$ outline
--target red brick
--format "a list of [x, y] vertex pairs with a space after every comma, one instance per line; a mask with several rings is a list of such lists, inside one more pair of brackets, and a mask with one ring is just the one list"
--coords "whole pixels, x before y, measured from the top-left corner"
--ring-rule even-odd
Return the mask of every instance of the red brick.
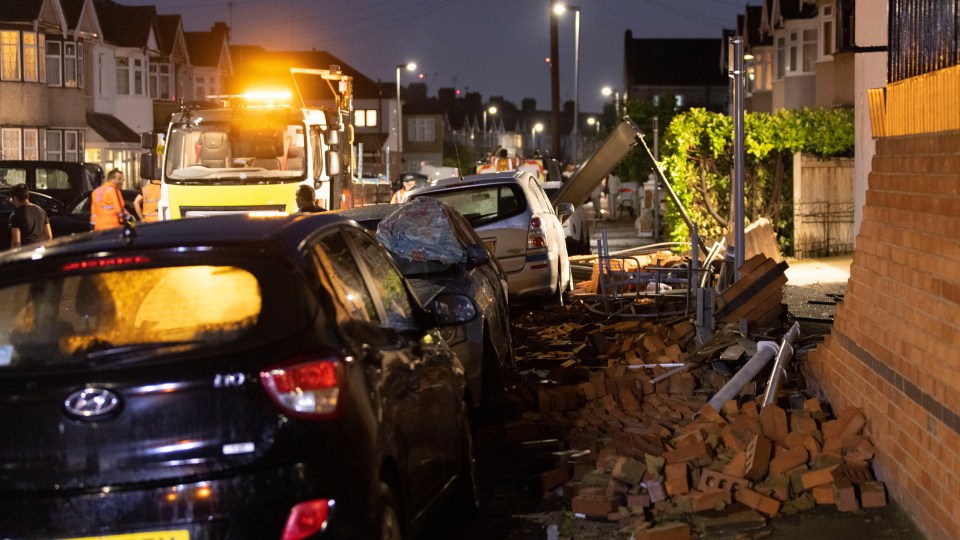
[[779, 444], [783, 445], [788, 433], [788, 427], [786, 413], [783, 409], [775, 405], [769, 405], [764, 407], [760, 412], [759, 419], [765, 435]]
[[850, 512], [857, 511], [859, 507], [854, 487], [849, 478], [840, 478], [835, 481], [833, 485], [835, 504], [838, 510], [845, 512]]
[[812, 488], [812, 495], [815, 502], [821, 505], [831, 505], [835, 504], [834, 484], [830, 484], [828, 485], [823, 485]]
[[648, 493], [642, 493], [638, 494], [628, 494], [627, 497], [626, 504], [627, 508], [633, 510], [647, 508], [651, 506], [652, 502]]
[[560, 467], [540, 474], [540, 479], [541, 489], [545, 492], [553, 489], [566, 483], [570, 478], [569, 468], [565, 467]]
[[618, 506], [617, 502], [604, 496], [580, 494], [572, 499], [572, 510], [574, 513], [581, 514], [592, 517], [600, 517], [606, 519], [609, 513], [615, 511]]
[[697, 512], [721, 509], [732, 503], [732, 494], [730, 490], [718, 489], [709, 489], [707, 490], [692, 490], [687, 495], [681, 496], [689, 503], [689, 512]]
[[702, 441], [698, 443], [681, 446], [676, 449], [664, 453], [663, 457], [667, 463], [676, 463], [689, 462], [694, 466], [700, 467], [709, 464], [712, 460], [712, 456], [710, 448], [706, 443]]
[[744, 488], [739, 488], [734, 491], [734, 499], [762, 513], [772, 516], [778, 512], [781, 503], [775, 499], [768, 497], [750, 489]]
[[759, 481], [766, 477], [769, 469], [772, 446], [770, 440], [762, 434], [753, 434], [750, 438], [745, 452], [746, 456], [745, 460], [744, 477], [753, 481]]
[[691, 534], [690, 526], [687, 523], [675, 522], [648, 528], [644, 527], [637, 528], [634, 533], [635, 540], [691, 540]]
[[744, 478], [725, 474], [720, 472], [708, 469], [702, 469], [700, 473], [700, 478], [697, 488], [702, 491], [715, 490], [731, 490], [737, 487], [750, 487], [750, 483]]
[[833, 471], [838, 467], [836, 465], [835, 465], [813, 470], [806, 473], [801, 476], [801, 482], [804, 489], [809, 489], [813, 487], [830, 483], [834, 481]]
[[815, 456], [820, 453], [821, 449], [819, 444], [813, 436], [805, 432], [794, 431], [788, 435], [785, 441], [787, 448], [793, 448], [797, 446], [802, 446], [807, 449], [810, 456]]
[[860, 486], [860, 500], [863, 508], [878, 508], [887, 505], [885, 485], [881, 482], [874, 481], [865, 483]]
[[769, 472], [770, 476], [774, 476], [785, 473], [799, 466], [806, 464], [808, 457], [808, 453], [805, 447], [799, 446], [791, 449], [785, 453], [781, 453], [772, 459], [769, 466]]
[[689, 485], [687, 471], [687, 465], [684, 461], [683, 463], [676, 463], [665, 465], [665, 488], [668, 495], [673, 496], [684, 494], [689, 492]]

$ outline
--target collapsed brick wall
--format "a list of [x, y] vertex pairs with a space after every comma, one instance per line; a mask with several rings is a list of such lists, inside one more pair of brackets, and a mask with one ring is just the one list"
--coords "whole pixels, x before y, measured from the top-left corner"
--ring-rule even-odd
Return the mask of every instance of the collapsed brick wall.
[[844, 302], [838, 307], [832, 333], [810, 357], [811, 377], [838, 411], [847, 405], [861, 408], [868, 418], [867, 434], [873, 439], [877, 454], [873, 463], [878, 477], [886, 482], [889, 492], [931, 538], [954, 538], [960, 528], [960, 381], [960, 131], [879, 139], [869, 178], [863, 221], [857, 241]]

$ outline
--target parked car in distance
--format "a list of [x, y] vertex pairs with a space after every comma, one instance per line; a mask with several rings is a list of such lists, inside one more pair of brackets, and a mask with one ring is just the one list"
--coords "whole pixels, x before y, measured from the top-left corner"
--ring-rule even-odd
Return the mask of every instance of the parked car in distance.
[[571, 278], [565, 239], [560, 218], [573, 213], [573, 207], [569, 203], [560, 205], [556, 214], [538, 179], [528, 172], [519, 170], [500, 173], [491, 173], [444, 179], [414, 190], [408, 196], [408, 201], [423, 196], [435, 198], [451, 206], [464, 216], [484, 242], [490, 252], [495, 254], [508, 279], [510, 301], [536, 298], [550, 298], [556, 303], [562, 303], [564, 292], [568, 290]]
[[[10, 236], [9, 221], [15, 207], [11, 199], [11, 185], [0, 184], [0, 250], [5, 250], [10, 248]], [[44, 209], [51, 220], [56, 216], [60, 215], [64, 210], [64, 204], [57, 199], [40, 193], [35, 193], [31, 192], [29, 198], [32, 203]]]
[[91, 191], [100, 185], [104, 177], [104, 172], [101, 166], [95, 163], [87, 163], [37, 160], [0, 160], [0, 182], [11, 185], [26, 183], [31, 192], [37, 192], [49, 195], [62, 201], [71, 201], [85, 192]]
[[[566, 240], [567, 250], [569, 255], [587, 255], [591, 254], [589, 220], [587, 217], [587, 213], [582, 205], [575, 208], [574, 212], [563, 221], [563, 228]], [[562, 185], [561, 181], [545, 181], [542, 186], [552, 204], [554, 201], [554, 197]]]
[[415, 533], [421, 524], [459, 489], [463, 504], [475, 508], [477, 486], [462, 364], [434, 328], [466, 323], [475, 313], [468, 297], [441, 295], [427, 308], [420, 305], [388, 254], [369, 233], [350, 220], [325, 213], [274, 217], [232, 215], [163, 222], [135, 228], [126, 236], [99, 232], [53, 240], [42, 253], [13, 251], [0, 255], [0, 525], [3, 537], [23, 539], [95, 537], [133, 539], [399, 539]]
[[467, 221], [450, 206], [429, 197], [423, 197], [402, 205], [381, 204], [338, 211], [339, 215], [353, 219], [372, 232], [391, 254], [422, 303], [427, 305], [438, 295], [452, 293], [469, 296], [477, 307], [480, 316], [461, 325], [443, 328], [441, 333], [462, 361], [466, 373], [472, 404], [478, 407], [504, 390], [505, 375], [515, 370], [509, 315], [508, 284], [496, 259], [485, 248], [483, 242]]
[[[92, 192], [87, 192], [72, 201], [60, 212], [51, 218], [51, 226], [54, 237], [69, 235], [90, 231], [91, 198]], [[130, 213], [131, 217], [134, 221], [140, 221], [140, 217], [136, 212], [133, 204], [140, 191], [123, 189], [121, 191], [126, 210]]]

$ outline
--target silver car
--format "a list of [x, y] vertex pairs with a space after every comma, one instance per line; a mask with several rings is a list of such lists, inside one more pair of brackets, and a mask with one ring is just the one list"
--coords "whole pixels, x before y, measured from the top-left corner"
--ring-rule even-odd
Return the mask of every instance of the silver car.
[[545, 297], [560, 305], [570, 282], [570, 270], [564, 233], [560, 217], [574, 212], [571, 204], [560, 204], [557, 214], [537, 179], [528, 172], [520, 170], [493, 174], [474, 175], [440, 180], [411, 192], [409, 198], [428, 196], [438, 199], [459, 211], [474, 228], [490, 252], [496, 256], [507, 277], [511, 301]]

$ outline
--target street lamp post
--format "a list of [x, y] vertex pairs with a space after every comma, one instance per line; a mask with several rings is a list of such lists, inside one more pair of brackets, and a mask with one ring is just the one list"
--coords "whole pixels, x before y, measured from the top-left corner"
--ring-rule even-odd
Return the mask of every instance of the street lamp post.
[[589, 126], [590, 125], [595, 126], [596, 130], [596, 136], [599, 141], [600, 135], [600, 123], [598, 119], [592, 116], [587, 118], [587, 122]]
[[544, 128], [544, 124], [538, 122], [532, 126], [531, 133], [531, 154], [537, 148], [536, 139], [538, 132], [542, 132]]
[[401, 69], [412, 71], [416, 69], [416, 65], [413, 61], [406, 64], [398, 64], [396, 67], [396, 83], [397, 105], [397, 110], [396, 114], [397, 118], [397, 156], [398, 164], [397, 169], [398, 175], [403, 172], [402, 167], [403, 136], [402, 119], [402, 110], [400, 88]]
[[618, 122], [620, 117], [620, 100], [619, 91], [615, 90], [608, 86], [604, 86], [601, 90], [602, 95], [609, 97], [610, 95], [614, 95], [615, 117]]
[[567, 10], [571, 10], [575, 12], [574, 25], [574, 102], [572, 135], [574, 148], [573, 157], [575, 162], [579, 161], [579, 135], [578, 130], [579, 116], [579, 53], [580, 17], [581, 11], [578, 6], [572, 6], [557, 2], [554, 6], [554, 10], [558, 15]]
[[491, 106], [484, 109], [483, 112], [483, 143], [485, 147], [489, 145], [489, 139], [487, 129], [487, 114], [494, 115], [498, 112], [497, 106]]

